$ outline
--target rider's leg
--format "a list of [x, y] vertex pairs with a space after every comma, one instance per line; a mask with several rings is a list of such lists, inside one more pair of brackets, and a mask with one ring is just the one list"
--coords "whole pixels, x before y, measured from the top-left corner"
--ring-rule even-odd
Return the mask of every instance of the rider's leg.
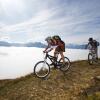
[[58, 52], [54, 51], [54, 58], [51, 64], [49, 65], [54, 65], [54, 68], [56, 68], [57, 60], [57, 53]]
[[56, 61], [58, 56], [58, 51], [55, 50], [54, 53], [54, 61]]
[[98, 48], [95, 48], [96, 59], [98, 59]]
[[63, 61], [63, 64], [65, 64], [65, 61], [63, 52], [60, 52], [61, 57]]
[[59, 52], [55, 50], [54, 54], [54, 58], [55, 56], [57, 59]]
[[57, 60], [59, 53], [59, 47], [56, 47], [54, 52], [54, 56], [56, 59]]
[[96, 50], [97, 58], [98, 60], [98, 46]]

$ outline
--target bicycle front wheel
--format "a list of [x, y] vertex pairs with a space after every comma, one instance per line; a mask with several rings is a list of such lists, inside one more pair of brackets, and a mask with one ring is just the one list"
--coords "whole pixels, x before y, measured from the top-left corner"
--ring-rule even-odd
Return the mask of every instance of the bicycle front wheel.
[[90, 52], [88, 55], [88, 61], [91, 66], [93, 63], [93, 56]]
[[50, 67], [48, 63], [44, 61], [41, 61], [37, 63], [36, 64], [34, 67], [34, 72], [36, 76], [40, 78], [44, 78], [48, 76], [50, 73]]
[[61, 62], [60, 70], [62, 71], [66, 71], [70, 68], [71, 64], [69, 59], [66, 57], [64, 57], [65, 63], [66, 64], [63, 64], [63, 60], [62, 57], [59, 61], [60, 64]]

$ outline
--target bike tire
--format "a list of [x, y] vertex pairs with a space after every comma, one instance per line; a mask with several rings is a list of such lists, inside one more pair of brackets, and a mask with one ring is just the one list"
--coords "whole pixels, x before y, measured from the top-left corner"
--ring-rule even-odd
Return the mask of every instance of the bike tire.
[[93, 56], [90, 52], [88, 55], [88, 63], [91, 65], [93, 65]]
[[[34, 74], [39, 78], [46, 78], [50, 73], [50, 67], [48, 63], [44, 61], [40, 61], [36, 63], [34, 67]], [[41, 66], [40, 67], [41, 64], [46, 64]], [[43, 70], [43, 68], [44, 68], [44, 69]]]
[[98, 65], [100, 65], [100, 61], [99, 57], [97, 61]]
[[[67, 71], [68, 71], [69, 67], [70, 69], [71, 64], [70, 60], [66, 57], [65, 58], [64, 56], [65, 62], [64, 66], [63, 63], [60, 67], [60, 70], [64, 72]], [[62, 57], [59, 61], [59, 63], [62, 63]]]

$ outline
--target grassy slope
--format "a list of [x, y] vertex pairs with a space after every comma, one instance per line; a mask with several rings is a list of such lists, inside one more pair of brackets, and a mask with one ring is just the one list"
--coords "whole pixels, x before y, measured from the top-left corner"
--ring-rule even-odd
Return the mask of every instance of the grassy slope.
[[[1, 80], [0, 83], [0, 100], [100, 100], [100, 83], [95, 83], [94, 79], [93, 78], [98, 75], [100, 75], [100, 65], [95, 65], [91, 66], [86, 62], [88, 61], [79, 61], [77, 62], [73, 62], [71, 67], [69, 71], [65, 73], [63, 73], [59, 70], [58, 69], [54, 70], [55, 69], [51, 69], [51, 74], [48, 79], [43, 80], [36, 77], [32, 74], [18, 79], [12, 80]], [[96, 91], [95, 86], [96, 84], [97, 89]]]

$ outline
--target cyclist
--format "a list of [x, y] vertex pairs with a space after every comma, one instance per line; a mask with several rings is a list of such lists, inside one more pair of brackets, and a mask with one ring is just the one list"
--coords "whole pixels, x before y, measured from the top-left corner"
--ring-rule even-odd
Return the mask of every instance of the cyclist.
[[96, 55], [97, 60], [98, 58], [98, 50], [99, 42], [93, 39], [94, 38], [89, 38], [88, 41], [89, 41], [87, 47], [86, 45], [86, 49], [88, 47], [91, 52], [93, 49]]
[[53, 40], [56, 46], [57, 45], [56, 49], [55, 47], [54, 57], [56, 57], [57, 54], [60, 54], [63, 61], [63, 63], [65, 63], [64, 56], [63, 52], [65, 52], [65, 44], [58, 35], [56, 35], [52, 37]]

